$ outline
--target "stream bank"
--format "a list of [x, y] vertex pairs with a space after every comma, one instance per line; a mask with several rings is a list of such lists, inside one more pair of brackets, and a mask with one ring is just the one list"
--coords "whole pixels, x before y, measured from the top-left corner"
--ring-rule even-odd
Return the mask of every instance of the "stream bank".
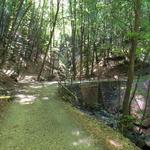
[[[72, 97], [66, 91], [66, 95], [62, 96], [65, 101], [66, 101], [72, 102], [73, 106], [77, 107], [80, 111], [93, 117], [100, 121], [102, 121], [107, 125], [116, 130], [118, 128], [121, 116], [122, 116], [121, 108], [124, 95], [126, 81], [102, 81], [100, 82], [96, 81], [92, 82], [91, 80], [90, 82], [86, 81], [88, 82], [83, 82], [81, 83], [77, 82], [70, 84], [64, 84], [64, 86], [68, 88], [72, 93], [78, 97], [78, 102], [72, 101], [71, 101]], [[132, 140], [135, 143], [140, 147], [145, 150], [150, 148], [150, 134], [145, 134], [138, 133], [138, 126], [134, 126], [135, 130], [129, 131], [125, 136]], [[136, 104], [135, 106], [135, 100], [132, 106], [133, 108], [137, 108]], [[60, 94], [65, 93], [65, 90], [62, 89], [63, 92], [60, 91]], [[103, 96], [103, 100], [102, 100], [100, 96]], [[140, 102], [138, 99], [139, 103], [143, 101], [143, 98]], [[143, 129], [142, 129], [145, 133], [148, 133]], [[148, 128], [147, 131], [149, 130]]]

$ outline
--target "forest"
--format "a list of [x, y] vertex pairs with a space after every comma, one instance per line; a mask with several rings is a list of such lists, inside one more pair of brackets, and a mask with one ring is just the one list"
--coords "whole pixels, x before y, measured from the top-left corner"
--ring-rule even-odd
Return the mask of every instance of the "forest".
[[150, 0], [0, 0], [0, 150], [26, 150], [30, 149], [35, 150], [100, 150], [150, 150]]

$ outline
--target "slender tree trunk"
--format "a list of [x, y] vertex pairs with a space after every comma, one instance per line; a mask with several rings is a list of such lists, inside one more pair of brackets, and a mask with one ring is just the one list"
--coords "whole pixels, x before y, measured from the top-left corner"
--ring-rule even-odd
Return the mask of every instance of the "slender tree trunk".
[[6, 0], [3, 0], [2, 4], [3, 2], [2, 6], [2, 10], [0, 20], [0, 29], [1, 27], [0, 34], [1, 39], [3, 36], [3, 31], [4, 25], [3, 24], [3, 20], [5, 9]]
[[89, 60], [90, 52], [90, 35], [89, 22], [89, 16], [88, 19], [88, 30], [87, 28], [88, 32], [87, 35], [88, 33], [87, 38], [87, 42], [88, 42], [86, 46], [86, 78], [89, 79], [89, 70], [90, 72], [89, 66], [90, 58]]
[[130, 63], [128, 72], [128, 76], [127, 85], [124, 98], [123, 105], [123, 115], [129, 115], [130, 109], [129, 111], [130, 107], [130, 97], [132, 86], [133, 81], [134, 77], [134, 73], [135, 59], [135, 55], [137, 47], [138, 41], [138, 36], [140, 24], [141, 10], [141, 0], [135, 0], [135, 17], [134, 32], [135, 35], [134, 36], [131, 40], [130, 58]]
[[57, 21], [59, 11], [60, 5], [60, 0], [57, 0], [57, 8], [54, 20], [52, 29], [50, 35], [49, 42], [46, 48], [46, 49], [43, 60], [39, 73], [37, 79], [39, 81], [44, 68], [47, 56], [49, 49], [50, 45], [51, 47], [53, 35], [55, 30], [55, 28]]
[[83, 1], [80, 2], [82, 2], [80, 7], [81, 11], [81, 23], [80, 28], [81, 34], [80, 39], [81, 37], [80, 42], [80, 82], [82, 79], [82, 75], [83, 67], [82, 69], [83, 65], [83, 44], [84, 32], [84, 28], [83, 23], [84, 25], [83, 20]]
[[96, 48], [95, 43], [94, 41], [93, 45], [92, 54], [92, 58], [91, 62], [92, 60], [91, 67], [91, 78], [93, 75], [94, 63], [95, 53], [96, 49], [94, 48]]
[[72, 58], [72, 66], [73, 80], [75, 80], [76, 76], [76, 60], [75, 56], [76, 46], [76, 0], [74, 0], [72, 3], [72, 0], [69, 0], [70, 6], [70, 12], [72, 17], [71, 22], [72, 33], [71, 44]]

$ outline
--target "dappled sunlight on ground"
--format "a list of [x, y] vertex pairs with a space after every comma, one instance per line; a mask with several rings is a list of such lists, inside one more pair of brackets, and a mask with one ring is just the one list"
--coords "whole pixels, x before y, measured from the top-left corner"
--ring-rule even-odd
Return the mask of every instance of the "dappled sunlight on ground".
[[92, 139], [90, 138], [81, 138], [83, 139], [79, 139], [78, 141], [73, 142], [73, 146], [76, 146], [83, 145], [87, 147], [90, 147], [92, 143]]
[[25, 75], [23, 79], [19, 81], [19, 83], [24, 84], [30, 84], [30, 87], [34, 89], [37, 89], [49, 86], [49, 85], [53, 85], [59, 83], [57, 81], [45, 82], [47, 81], [39, 82], [35, 79], [37, 79], [37, 76], [33, 76], [27, 75], [26, 76]]
[[[33, 104], [37, 97], [38, 99], [38, 97], [41, 98], [43, 100], [49, 100], [49, 97], [45, 95], [46, 96], [41, 97], [43, 96], [40, 97], [40, 93], [42, 92], [43, 88], [46, 88], [50, 86], [53, 85], [57, 84], [57, 82], [56, 81], [52, 82], [32, 82], [32, 76], [26, 76], [24, 81], [23, 79], [20, 83], [22, 84], [22, 83], [24, 84], [25, 82], [25, 85], [24, 88], [20, 89], [18, 89], [18, 93], [16, 95], [16, 102], [18, 102], [18, 103], [23, 105], [28, 104]], [[46, 91], [49, 93], [49, 90], [48, 92], [47, 89], [44, 90], [46, 94]], [[26, 84], [26, 83], [28, 83], [28, 87]], [[53, 95], [52, 93], [51, 96]], [[36, 89], [36, 93], [35, 91]]]
[[49, 97], [43, 97], [42, 100], [49, 100]]
[[80, 135], [80, 131], [81, 130], [77, 129], [72, 131], [72, 135], [79, 136]]
[[39, 89], [44, 87], [42, 85], [38, 85], [34, 84], [36, 85], [30, 85], [30, 87], [34, 89]]
[[19, 89], [18, 92], [20, 93], [24, 92], [22, 93], [28, 93], [30, 91], [27, 89]]
[[78, 137], [78, 139], [71, 144], [76, 147], [79, 146], [85, 146], [83, 147], [88, 148], [94, 144], [94, 140], [90, 137], [85, 137], [87, 136], [83, 137], [82, 138], [83, 132], [82, 134], [83, 131], [77, 128], [77, 129], [72, 130], [72, 135]]
[[[46, 150], [44, 149], [57, 150], [105, 150], [105, 145], [104, 140], [95, 139], [93, 133], [101, 131], [93, 129], [90, 133], [89, 130], [85, 129], [84, 126], [89, 127], [89, 122], [85, 121], [80, 121], [85, 117], [85, 113], [81, 112], [75, 114], [75, 110], [69, 105], [64, 104], [57, 95], [57, 88], [56, 86], [57, 82], [47, 82], [46, 84], [42, 83], [34, 83], [24, 84], [19, 89], [16, 94], [16, 100], [10, 107], [8, 112], [9, 114], [6, 121], [2, 124], [0, 126], [3, 127], [0, 136], [0, 143], [2, 150], [13, 149], [23, 149], [21, 150], [29, 149], [33, 149], [37, 150], [41, 149]], [[114, 140], [110, 140], [110, 136], [109, 136], [108, 146], [112, 145], [117, 149], [123, 146], [118, 142]], [[82, 118], [78, 121], [75, 117]], [[90, 122], [90, 127], [94, 127], [93, 126]], [[32, 105], [25, 105], [27, 104], [34, 104]], [[101, 133], [100, 136], [104, 136]], [[72, 115], [74, 112], [75, 116]]]
[[[29, 83], [27, 88], [26, 84], [17, 91], [16, 96], [16, 100], [11, 106], [8, 111], [9, 117], [5, 118], [8, 120], [2, 125], [0, 125], [4, 127], [2, 133], [0, 133], [0, 146], [0, 150], [15, 149], [23, 150], [28, 149], [43, 150], [47, 149], [54, 150], [98, 150], [102, 149], [95, 144], [94, 139], [88, 138], [91, 136], [87, 132], [82, 129], [80, 125], [78, 126], [76, 121], [69, 115], [64, 103], [60, 102], [58, 97], [54, 94], [58, 91], [56, 85], [52, 86], [48, 86], [51, 84], [56, 84], [55, 83], [48, 83], [46, 87], [42, 83], [34, 84]], [[39, 89], [30, 86], [30, 85], [37, 86], [41, 85], [43, 87]], [[25, 105], [27, 104], [34, 104], [32, 105]]]
[[118, 148], [121, 149], [122, 149], [122, 144], [117, 141], [110, 139], [108, 140], [109, 144], [110, 144], [114, 147], [118, 149]]
[[30, 104], [34, 104], [32, 103], [36, 100], [36, 96], [31, 95], [17, 94], [16, 97], [17, 98], [16, 101], [17, 102], [23, 105]]
[[35, 82], [35, 81], [37, 77], [35, 76], [29, 75], [28, 75], [24, 76], [24, 78], [20, 81], [18, 82], [23, 83]]
[[54, 85], [58, 83], [57, 81], [53, 81], [51, 82], [43, 82], [44, 87], [45, 86]]

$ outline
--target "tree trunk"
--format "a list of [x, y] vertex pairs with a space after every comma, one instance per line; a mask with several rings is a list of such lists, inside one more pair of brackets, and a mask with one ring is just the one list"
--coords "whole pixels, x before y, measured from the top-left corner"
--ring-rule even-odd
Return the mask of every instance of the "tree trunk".
[[44, 68], [47, 56], [49, 49], [50, 45], [51, 47], [53, 35], [55, 30], [56, 22], [57, 24], [57, 19], [59, 11], [60, 5], [60, 0], [57, 0], [57, 8], [54, 20], [52, 29], [50, 35], [49, 42], [46, 48], [46, 49], [43, 60], [39, 73], [37, 79], [39, 81]]
[[130, 109], [129, 111], [130, 107], [130, 98], [132, 86], [133, 81], [134, 77], [134, 71], [135, 61], [135, 57], [138, 41], [138, 36], [140, 24], [140, 20], [141, 6], [141, 0], [135, 0], [135, 17], [134, 30], [134, 34], [136, 34], [132, 37], [131, 42], [130, 57], [130, 63], [128, 73], [127, 85], [124, 98], [123, 105], [123, 115], [129, 115]]
[[84, 27], [83, 23], [84, 25], [83, 18], [83, 2], [81, 1], [82, 2], [80, 6], [81, 12], [81, 19], [80, 32], [81, 32], [80, 39], [80, 83], [82, 79], [83, 67], [83, 45], [84, 31]]
[[76, 0], [73, 1], [73, 3], [71, 2], [72, 0], [69, 1], [70, 5], [70, 12], [72, 17], [71, 20], [71, 25], [72, 31], [71, 44], [72, 58], [72, 66], [73, 80], [75, 80], [76, 76], [76, 61], [75, 57], [76, 43]]

